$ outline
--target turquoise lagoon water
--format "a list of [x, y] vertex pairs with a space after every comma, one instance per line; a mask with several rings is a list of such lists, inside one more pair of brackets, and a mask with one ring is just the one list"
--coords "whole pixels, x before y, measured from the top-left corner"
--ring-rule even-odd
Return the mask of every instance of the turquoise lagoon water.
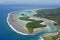
[[[19, 6], [14, 7], [16, 6], [11, 7], [5, 6], [6, 5], [0, 7], [0, 40], [40, 40], [40, 36], [46, 33], [50, 33], [46, 30], [44, 32], [44, 30], [40, 32], [35, 35], [29, 35], [25, 36], [25, 35], [18, 34], [12, 30], [9, 26], [6, 21], [7, 16], [9, 12], [20, 10], [24, 10], [27, 9], [25, 10], [29, 9], [40, 8], [38, 7], [25, 7], [27, 6], [23, 7], [22, 6], [20, 7], [21, 6], [17, 7]], [[57, 32], [58, 31], [53, 24], [52, 26], [50, 22], [48, 25], [48, 27], [49, 25], [51, 29], [54, 28], [53, 30], [55, 30], [52, 32]]]

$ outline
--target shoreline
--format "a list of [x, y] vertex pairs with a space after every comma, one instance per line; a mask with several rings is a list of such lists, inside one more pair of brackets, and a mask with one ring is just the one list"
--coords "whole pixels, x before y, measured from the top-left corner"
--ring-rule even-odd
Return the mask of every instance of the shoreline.
[[17, 33], [24, 35], [28, 35], [30, 34], [26, 34], [18, 31], [10, 24], [8, 20], [10, 15], [11, 15], [11, 13], [13, 13], [12, 11], [10, 14], [9, 12], [7, 18], [7, 22], [10, 28]]

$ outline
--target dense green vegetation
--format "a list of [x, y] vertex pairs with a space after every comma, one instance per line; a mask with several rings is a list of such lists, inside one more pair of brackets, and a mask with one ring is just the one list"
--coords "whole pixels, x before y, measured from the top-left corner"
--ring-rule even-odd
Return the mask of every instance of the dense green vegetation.
[[33, 21], [28, 23], [27, 22], [26, 27], [27, 27], [29, 32], [32, 33], [34, 28], [37, 28], [46, 27], [46, 25], [43, 25], [39, 24], [43, 21]]
[[[46, 27], [46, 25], [39, 24], [43, 22], [44, 21], [39, 20], [41, 21], [36, 21], [33, 19], [29, 19], [29, 17], [27, 16], [22, 16], [24, 17], [19, 17], [20, 20], [28, 21], [32, 21], [28, 23], [27, 22], [26, 26], [29, 32], [32, 33], [34, 28]], [[24, 15], [23, 13], [22, 15]]]
[[51, 36], [47, 36], [43, 39], [48, 40], [60, 40], [60, 33], [59, 31], [58, 35]]
[[26, 14], [21, 14], [23, 16]]
[[51, 36], [47, 36], [45, 40], [53, 40], [53, 38]]
[[60, 8], [57, 8], [53, 9], [47, 9], [39, 10], [35, 11], [38, 13], [33, 16], [41, 17], [49, 19], [56, 21], [59, 26], [60, 24]]
[[28, 16], [23, 16], [25, 17], [19, 17], [20, 20], [31, 21], [36, 21], [32, 19], [31, 18], [30, 20]]

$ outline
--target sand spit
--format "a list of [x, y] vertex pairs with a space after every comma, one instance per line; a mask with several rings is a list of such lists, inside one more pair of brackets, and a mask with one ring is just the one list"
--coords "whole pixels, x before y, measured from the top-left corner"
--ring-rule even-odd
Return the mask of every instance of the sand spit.
[[[13, 17], [11, 17], [12, 16], [12, 13], [9, 13], [7, 18], [7, 22], [10, 28], [13, 29], [13, 31], [15, 31], [16, 33], [22, 34], [22, 35], [29, 35], [29, 34], [25, 34], [28, 33], [27, 30], [26, 31], [24, 29], [26, 29], [26, 28], [21, 26], [22, 24], [19, 25], [17, 22], [14, 22], [14, 21], [17, 21], [15, 20], [16, 18], [14, 20], [13, 19], [11, 20], [11, 18], [13, 18]], [[21, 32], [24, 31], [25, 33]], [[14, 16], [15, 18], [16, 16]], [[16, 29], [19, 29], [19, 30]], [[14, 14], [13, 15], [14, 15]], [[20, 29], [19, 29], [20, 28]], [[19, 31], [20, 30], [20, 31]], [[32, 34], [31, 35], [32, 35]]]

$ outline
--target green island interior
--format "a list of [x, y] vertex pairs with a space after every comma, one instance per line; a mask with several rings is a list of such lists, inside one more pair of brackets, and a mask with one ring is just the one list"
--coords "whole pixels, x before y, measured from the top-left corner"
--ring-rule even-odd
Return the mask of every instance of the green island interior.
[[[26, 25], [27, 28], [30, 33], [34, 32], [33, 31], [33, 29], [37, 28], [46, 27], [46, 25], [39, 24], [43, 22], [44, 21], [39, 20], [41, 21], [37, 21], [33, 19], [29, 19], [29, 17], [27, 16], [22, 16], [24, 17], [19, 17], [20, 20], [29, 21], [30, 21], [32, 22], [28, 22]], [[22, 15], [24, 15], [23, 13]]]

